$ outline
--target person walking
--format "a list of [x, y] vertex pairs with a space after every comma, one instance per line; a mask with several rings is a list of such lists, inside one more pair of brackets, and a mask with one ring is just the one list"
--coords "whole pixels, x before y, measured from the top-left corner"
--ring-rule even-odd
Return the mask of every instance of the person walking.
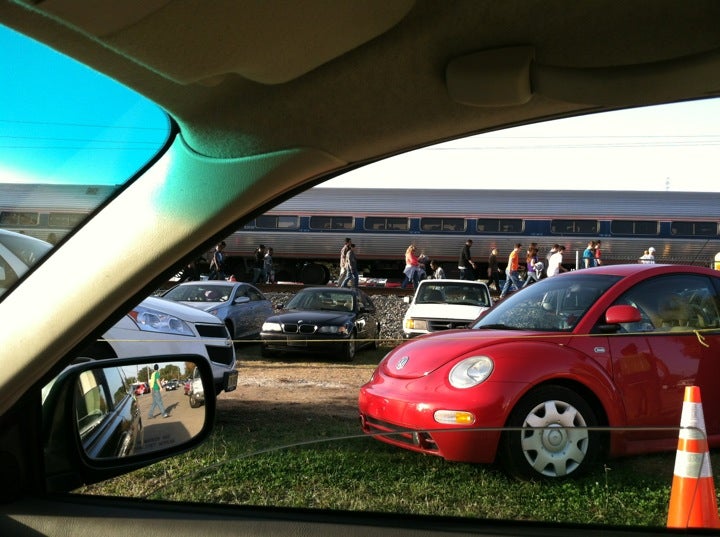
[[216, 245], [210, 264], [210, 271], [208, 277], [211, 280], [220, 280], [225, 279], [225, 257], [224, 250], [226, 246], [225, 241], [222, 241]]
[[493, 248], [488, 258], [488, 286], [494, 285], [495, 290], [499, 293], [501, 289], [500, 286], [500, 270], [497, 257], [498, 256], [498, 252], [497, 248]]
[[349, 247], [350, 249], [351, 239], [346, 237], [344, 243], [340, 251], [340, 255], [339, 266], [338, 284], [345, 279], [346, 274], [347, 270], [347, 260], [346, 258]]
[[522, 289], [532, 283], [537, 282], [541, 277], [542, 272], [544, 265], [538, 261], [538, 251], [537, 247], [532, 247], [527, 251], [526, 262], [526, 266], [527, 274], [526, 279], [522, 286]]
[[149, 379], [150, 390], [152, 395], [152, 403], [149, 410], [148, 419], [154, 418], [153, 411], [158, 408], [163, 418], [167, 418], [168, 415], [163, 403], [161, 390], [159, 368], [158, 364], [155, 364]]
[[568, 271], [562, 265], [563, 257], [563, 253], [566, 247], [562, 245], [557, 245], [556, 251], [549, 257], [547, 271], [547, 277], [553, 277], [562, 272]]
[[583, 252], [582, 258], [583, 262], [583, 268], [592, 268], [595, 264], [595, 246], [596, 244], [594, 240], [588, 242], [586, 249]]
[[346, 254], [346, 273], [344, 279], [340, 282], [340, 287], [345, 287], [346, 283], [352, 280], [354, 288], [359, 288], [359, 275], [357, 265], [357, 260], [355, 250], [356, 245], [354, 243], [350, 243], [349, 247]]
[[264, 282], [265, 278], [264, 267], [264, 259], [266, 251], [264, 244], [260, 244], [254, 253], [254, 257], [253, 276], [252, 283], [260, 283]]
[[269, 284], [275, 283], [275, 274], [273, 266], [273, 251], [274, 251], [272, 247], [268, 247], [265, 254], [264, 258], [264, 262], [265, 282]]
[[499, 297], [502, 299], [513, 285], [517, 291], [522, 287], [519, 280], [519, 260], [520, 250], [522, 245], [520, 243], [516, 243], [508, 258], [508, 264], [506, 268], [506, 280]]
[[460, 279], [467, 280], [475, 280], [475, 270], [476, 266], [471, 255], [471, 247], [473, 243], [472, 239], [467, 239], [459, 257], [458, 266], [460, 273]]
[[403, 282], [401, 284], [401, 288], [405, 288], [409, 282], [413, 282], [413, 289], [417, 289], [420, 279], [420, 269], [419, 265], [420, 263], [415, 243], [411, 243], [406, 250], [405, 255], [405, 268], [403, 272], [404, 276]]

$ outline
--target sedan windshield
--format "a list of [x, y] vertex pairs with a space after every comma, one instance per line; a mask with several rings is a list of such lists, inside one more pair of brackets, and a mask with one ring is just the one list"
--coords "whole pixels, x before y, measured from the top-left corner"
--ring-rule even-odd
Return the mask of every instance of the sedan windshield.
[[621, 278], [616, 276], [600, 275], [592, 276], [579, 274], [545, 279], [510, 297], [490, 310], [475, 323], [472, 328], [479, 329], [503, 329], [571, 332], [596, 300]]

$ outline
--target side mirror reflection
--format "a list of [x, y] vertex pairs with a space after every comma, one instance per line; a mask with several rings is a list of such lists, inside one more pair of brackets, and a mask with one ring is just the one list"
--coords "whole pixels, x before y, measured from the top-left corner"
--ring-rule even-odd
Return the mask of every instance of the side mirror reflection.
[[[80, 445], [84, 458], [106, 464], [114, 460], [175, 452], [195, 444], [194, 440], [204, 432], [213, 419], [208, 414], [214, 407], [214, 394], [210, 367], [201, 356], [163, 356], [158, 358], [128, 359], [89, 361], [69, 366], [43, 389], [43, 417], [47, 434], [45, 442], [46, 454], [51, 454], [65, 444], [60, 437], [72, 428], [76, 446]], [[211, 405], [205, 405], [208, 392], [212, 398]]]

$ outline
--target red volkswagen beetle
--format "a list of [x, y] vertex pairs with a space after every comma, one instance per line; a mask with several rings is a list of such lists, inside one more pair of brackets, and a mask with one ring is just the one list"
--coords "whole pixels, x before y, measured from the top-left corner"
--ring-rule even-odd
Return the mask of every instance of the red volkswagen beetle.
[[[567, 272], [527, 287], [483, 314], [469, 329], [446, 331], [421, 337], [398, 346], [382, 360], [369, 382], [360, 388], [359, 407], [363, 431], [376, 435], [379, 440], [414, 451], [441, 456], [448, 460], [482, 463], [499, 462], [508, 473], [523, 477], [573, 477], [599, 458], [676, 449], [684, 389], [689, 385], [700, 385], [710, 446], [720, 446], [720, 272], [708, 268], [672, 265], [617, 265]], [[633, 427], [631, 431], [609, 433], [601, 428]]]

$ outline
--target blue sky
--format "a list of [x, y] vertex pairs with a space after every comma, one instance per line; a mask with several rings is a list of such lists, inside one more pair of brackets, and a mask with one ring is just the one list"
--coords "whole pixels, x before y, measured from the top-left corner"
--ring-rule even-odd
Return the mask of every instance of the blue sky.
[[113, 81], [97, 74], [77, 63], [0, 25], [0, 97], [0, 182], [67, 182], [83, 184], [120, 184], [139, 169], [166, 139], [169, 126], [167, 118], [156, 106]]

